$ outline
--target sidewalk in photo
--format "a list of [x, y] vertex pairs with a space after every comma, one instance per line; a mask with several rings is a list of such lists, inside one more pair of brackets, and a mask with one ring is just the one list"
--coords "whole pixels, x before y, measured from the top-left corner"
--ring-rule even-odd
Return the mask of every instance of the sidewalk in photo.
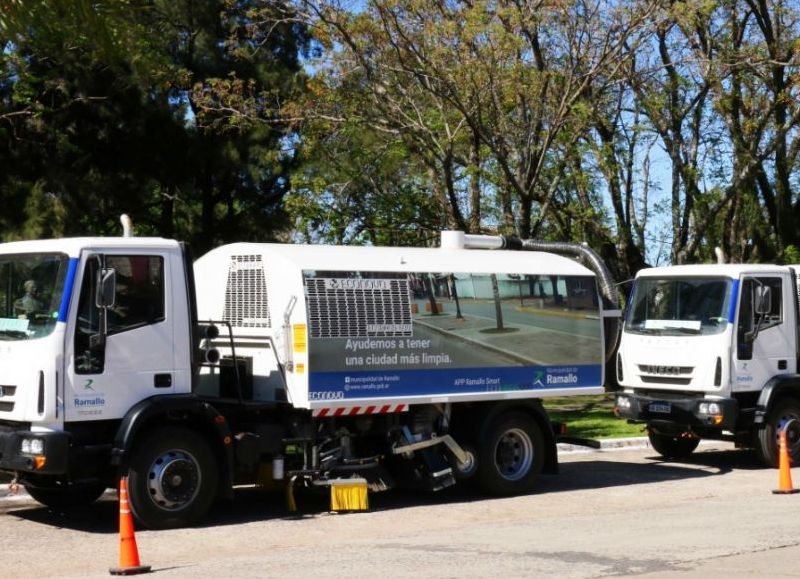
[[440, 333], [517, 360], [524, 365], [534, 365], [572, 363], [576, 360], [594, 360], [598, 355], [598, 339], [522, 324], [508, 323], [506, 331], [497, 332], [494, 321], [474, 316], [464, 316], [461, 320], [452, 315], [444, 314], [439, 316], [415, 317], [413, 322]]

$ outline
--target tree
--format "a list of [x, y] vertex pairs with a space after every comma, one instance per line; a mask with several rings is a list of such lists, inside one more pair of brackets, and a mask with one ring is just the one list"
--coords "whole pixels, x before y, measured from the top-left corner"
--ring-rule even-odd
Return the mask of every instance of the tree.
[[251, 20], [253, 3], [241, 1], [209, 2], [93, 2], [74, 0], [67, 2], [11, 3], [0, 19], [4, 42], [0, 119], [9, 138], [2, 153], [13, 169], [0, 176], [0, 197], [15, 208], [15, 222], [4, 226], [4, 238], [116, 232], [119, 212], [131, 212], [139, 232], [182, 237], [193, 241], [201, 251], [226, 240], [266, 238], [285, 224], [280, 202], [288, 187], [288, 173], [294, 157], [283, 150], [292, 130], [287, 125], [233, 128], [203, 113], [201, 98], [221, 86], [236, 84], [287, 97], [297, 91], [302, 73], [298, 55], [307, 39], [300, 25], [272, 28], [268, 22]]

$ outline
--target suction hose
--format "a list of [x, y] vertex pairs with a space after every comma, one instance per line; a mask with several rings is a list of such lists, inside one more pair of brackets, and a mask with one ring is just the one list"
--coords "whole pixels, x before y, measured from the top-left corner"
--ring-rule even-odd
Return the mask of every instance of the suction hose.
[[[521, 240], [517, 238], [501, 236], [503, 240], [503, 246], [508, 249], [545, 252], [577, 258], [581, 264], [595, 272], [598, 280], [600, 293], [603, 301], [603, 310], [619, 310], [619, 293], [608, 268], [605, 262], [595, 251], [583, 244], [534, 240]], [[616, 350], [621, 334], [622, 326], [620, 317], [604, 317], [604, 329], [606, 352], [606, 362], [610, 361]]]
[[[551, 242], [535, 240], [521, 240], [517, 238], [495, 235], [483, 235], [467, 234], [461, 231], [441, 231], [441, 248], [446, 249], [468, 248], [475, 249], [502, 249], [536, 251], [551, 253], [578, 258], [582, 265], [592, 270], [597, 276], [604, 312], [618, 312], [620, 308], [619, 303], [619, 294], [610, 272], [603, 259], [587, 245], [563, 242]], [[603, 317], [607, 363], [611, 361], [621, 336], [622, 325], [621, 318], [616, 316]]]

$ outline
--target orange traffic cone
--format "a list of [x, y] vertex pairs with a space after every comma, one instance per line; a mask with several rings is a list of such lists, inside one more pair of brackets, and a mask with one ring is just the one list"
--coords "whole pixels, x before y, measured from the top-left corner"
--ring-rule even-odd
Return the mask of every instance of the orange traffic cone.
[[791, 478], [790, 459], [786, 437], [786, 432], [784, 428], [779, 434], [779, 488], [772, 491], [775, 494], [791, 494], [800, 492], [800, 489], [794, 489]]
[[133, 519], [129, 506], [128, 499], [127, 476], [120, 479], [119, 495], [120, 533], [120, 550], [119, 567], [108, 569], [112, 575], [132, 575], [151, 572], [151, 566], [141, 566], [135, 537]]

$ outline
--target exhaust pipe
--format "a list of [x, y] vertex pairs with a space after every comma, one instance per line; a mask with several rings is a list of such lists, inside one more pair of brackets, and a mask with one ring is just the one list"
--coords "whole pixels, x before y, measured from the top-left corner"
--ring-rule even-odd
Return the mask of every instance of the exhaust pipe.
[[132, 219], [126, 214], [122, 214], [120, 217], [120, 221], [122, 225], [123, 231], [123, 237], [133, 237], [133, 226]]

